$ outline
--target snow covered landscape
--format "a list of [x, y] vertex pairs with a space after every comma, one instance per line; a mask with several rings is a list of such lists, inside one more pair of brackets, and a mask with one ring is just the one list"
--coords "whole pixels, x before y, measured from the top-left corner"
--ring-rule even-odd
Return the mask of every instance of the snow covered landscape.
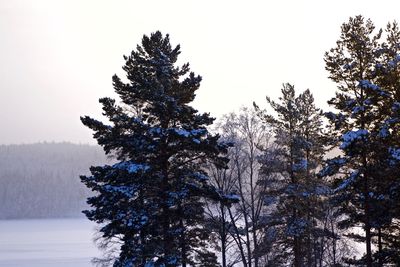
[[90, 262], [91, 258], [99, 256], [99, 252], [92, 242], [95, 225], [86, 219], [81, 218], [79, 219], [40, 219], [18, 220], [0, 220], [0, 267], [48, 267], [52, 266], [67, 267], [87, 267], [92, 266]]

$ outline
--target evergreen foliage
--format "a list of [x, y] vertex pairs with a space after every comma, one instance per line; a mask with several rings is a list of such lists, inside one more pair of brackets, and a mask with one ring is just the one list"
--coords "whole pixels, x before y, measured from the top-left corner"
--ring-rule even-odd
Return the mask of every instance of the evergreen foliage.
[[[113, 76], [113, 86], [121, 101], [108, 98], [100, 99], [108, 124], [86, 116], [81, 118], [83, 123], [94, 131], [94, 137], [107, 153], [115, 158], [116, 164], [91, 167], [92, 176], [81, 176], [82, 182], [96, 194], [87, 200], [92, 208], [84, 212], [88, 218], [100, 224], [103, 244], [120, 244], [119, 251], [102, 262], [120, 266], [218, 266], [218, 258], [209, 246], [221, 251], [222, 266], [232, 266], [240, 262], [245, 266], [341, 266], [345, 254], [347, 263], [368, 266], [400, 265], [400, 180], [398, 175], [400, 168], [400, 33], [397, 23], [389, 23], [384, 31], [376, 30], [372, 22], [358, 15], [342, 25], [342, 31], [336, 46], [325, 54], [326, 69], [338, 88], [335, 96], [328, 102], [335, 111], [326, 113], [328, 136], [323, 130], [322, 112], [315, 106], [312, 94], [308, 89], [297, 95], [293, 85], [283, 84], [282, 95], [277, 102], [266, 97], [273, 114], [256, 106], [254, 112], [244, 109], [239, 113], [226, 116], [220, 126], [224, 142], [206, 129], [214, 120], [207, 114], [199, 114], [191, 105], [202, 78], [189, 71], [189, 64], [176, 66], [181, 47], [171, 47], [168, 35], [164, 36], [159, 32], [143, 37], [142, 43], [125, 60], [126, 80]], [[346, 238], [365, 243], [365, 255], [359, 259], [352, 258]], [[335, 156], [324, 160], [329, 145]], [[361, 225], [366, 234], [351, 230]]]
[[208, 248], [209, 231], [204, 227], [204, 202], [206, 198], [218, 200], [223, 197], [208, 183], [208, 176], [203, 167], [204, 163], [212, 161], [220, 167], [225, 167], [226, 159], [220, 154], [226, 152], [227, 145], [218, 142], [219, 136], [210, 134], [206, 127], [214, 121], [207, 113], [201, 115], [190, 105], [200, 84], [201, 78], [190, 71], [188, 63], [180, 67], [176, 65], [181, 46], [171, 47], [168, 35], [164, 36], [159, 31], [144, 37], [141, 44], [128, 56], [123, 57], [126, 62], [122, 69], [126, 72], [127, 82], [114, 75], [113, 80], [114, 90], [122, 100], [120, 104], [110, 98], [99, 99], [110, 125], [86, 116], [81, 118], [82, 123], [94, 131], [94, 137], [104, 149], [106, 153], [115, 157], [118, 162], [113, 165], [91, 167], [92, 176], [81, 176], [82, 182], [95, 192], [95, 196], [88, 199], [91, 209], [84, 212], [89, 219], [102, 225], [100, 230], [105, 240], [116, 240], [121, 244], [119, 253], [114, 260], [110, 259], [115, 266], [217, 266], [217, 258]]
[[379, 190], [377, 205], [372, 209], [376, 217], [376, 221], [374, 225], [374, 235], [377, 237], [372, 240], [378, 248], [374, 255], [374, 257], [379, 264], [400, 264], [400, 248], [399, 244], [400, 230], [399, 226], [400, 208], [400, 200], [399, 196], [400, 180], [398, 175], [399, 171], [399, 159], [396, 153], [400, 146], [399, 125], [400, 127], [400, 69], [398, 65], [400, 58], [400, 32], [397, 23], [388, 23], [384, 33], [385, 40], [380, 43], [380, 47], [375, 54], [378, 62], [375, 67], [376, 78], [375, 83], [382, 91], [377, 102], [380, 123], [375, 125], [375, 129], [380, 137], [374, 162], [377, 166], [375, 172], [377, 179], [375, 187]]
[[265, 195], [266, 199], [274, 199], [275, 211], [270, 214], [268, 226], [273, 233], [272, 249], [276, 251], [274, 260], [269, 264], [284, 265], [290, 261], [293, 266], [312, 266], [323, 257], [320, 240], [325, 234], [321, 223], [324, 217], [323, 204], [325, 198], [329, 190], [317, 176], [317, 170], [323, 160], [325, 139], [322, 130], [321, 112], [315, 106], [312, 94], [307, 90], [296, 97], [294, 86], [285, 83], [278, 103], [267, 97], [267, 101], [277, 115], [275, 116], [261, 110], [256, 106], [264, 120], [274, 128], [276, 148], [266, 150], [264, 154], [260, 159], [262, 165], [261, 172], [264, 178], [261, 182], [267, 184], [268, 191]]
[[[342, 150], [342, 155], [328, 161], [321, 175], [336, 175], [335, 188], [334, 193], [336, 202], [340, 206], [339, 213], [346, 215], [339, 224], [340, 228], [350, 229], [361, 224], [365, 232], [365, 236], [355, 232], [349, 235], [357, 241], [366, 243], [366, 253], [362, 259], [350, 262], [370, 266], [396, 262], [395, 258], [389, 259], [398, 252], [393, 251], [396, 246], [384, 241], [386, 237], [382, 234], [389, 229], [397, 234], [392, 228], [396, 223], [392, 220], [397, 217], [398, 205], [397, 193], [399, 188], [398, 171], [398, 161], [395, 154], [397, 150], [399, 141], [397, 128], [399, 124], [397, 104], [399, 99], [398, 69], [397, 65], [400, 36], [396, 23], [389, 23], [385, 34], [382, 30], [375, 31], [375, 27], [370, 20], [366, 20], [361, 16], [357, 16], [342, 25], [342, 32], [336, 47], [325, 54], [326, 68], [330, 74], [330, 78], [338, 84], [338, 92], [328, 103], [338, 111], [326, 114], [332, 123], [331, 132], [337, 145]], [[374, 255], [371, 245], [377, 241], [378, 249]]]

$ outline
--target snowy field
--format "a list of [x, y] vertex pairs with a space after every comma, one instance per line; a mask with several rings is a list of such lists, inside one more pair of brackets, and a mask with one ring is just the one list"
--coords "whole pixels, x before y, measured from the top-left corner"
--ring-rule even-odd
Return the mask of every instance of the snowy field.
[[91, 258], [98, 256], [100, 254], [92, 243], [94, 224], [82, 218], [83, 219], [51, 219], [29, 220], [0, 220], [0, 267], [48, 267], [52, 266], [63, 267], [88, 267], [93, 265], [90, 262]]

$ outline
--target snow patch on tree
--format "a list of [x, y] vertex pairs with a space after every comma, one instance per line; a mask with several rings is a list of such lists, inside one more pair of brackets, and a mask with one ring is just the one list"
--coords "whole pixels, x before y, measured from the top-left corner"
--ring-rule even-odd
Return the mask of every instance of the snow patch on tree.
[[354, 183], [359, 176], [359, 174], [360, 174], [358, 170], [354, 171], [353, 171], [348, 178], [343, 181], [342, 182], [340, 185], [333, 190], [333, 193], [336, 193], [343, 190], [347, 188], [353, 183]]
[[389, 149], [389, 153], [393, 159], [400, 161], [400, 148], [396, 148], [390, 147]]
[[140, 172], [140, 171], [144, 172], [150, 169], [150, 168], [151, 167], [146, 164], [139, 164], [128, 161], [124, 161], [113, 165], [112, 167], [116, 169], [123, 170], [124, 170], [131, 174]]
[[308, 166], [308, 161], [305, 159], [300, 160], [298, 163], [293, 164], [292, 169], [293, 171], [297, 172], [306, 170]]
[[395, 112], [399, 110], [400, 110], [400, 102], [397, 102], [397, 101], [393, 103], [392, 108], [391, 108], [393, 112]]
[[352, 145], [355, 141], [365, 141], [369, 134], [368, 130], [364, 129], [358, 129], [360, 130], [353, 131], [349, 131], [342, 136], [342, 140], [343, 140], [342, 144], [340, 146], [341, 149], [345, 149]]
[[378, 137], [383, 138], [384, 138], [388, 137], [390, 133], [389, 130], [388, 126], [389, 125], [385, 124], [380, 128], [378, 135]]
[[305, 230], [307, 225], [307, 221], [304, 219], [300, 218], [296, 218], [291, 222], [289, 222], [286, 230], [286, 234], [289, 236], [301, 236], [304, 232]]

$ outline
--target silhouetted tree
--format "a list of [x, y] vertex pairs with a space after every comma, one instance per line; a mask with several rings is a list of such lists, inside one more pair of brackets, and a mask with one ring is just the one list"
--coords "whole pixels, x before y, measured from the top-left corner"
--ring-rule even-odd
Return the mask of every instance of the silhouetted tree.
[[[334, 194], [335, 200], [339, 205], [339, 211], [343, 216], [339, 226], [345, 230], [362, 224], [365, 236], [353, 231], [349, 236], [359, 242], [364, 242], [366, 247], [366, 255], [354, 263], [360, 263], [369, 267], [375, 264], [381, 266], [385, 263], [384, 258], [382, 238], [382, 230], [392, 226], [393, 214], [398, 206], [394, 200], [397, 194], [393, 194], [399, 187], [398, 175], [392, 172], [398, 172], [398, 161], [396, 152], [399, 146], [398, 125], [398, 105], [399, 95], [397, 62], [398, 62], [399, 34], [396, 24], [388, 24], [387, 35], [387, 41], [382, 40], [382, 30], [375, 31], [375, 27], [371, 20], [366, 20], [361, 16], [357, 16], [342, 25], [342, 31], [336, 47], [327, 52], [325, 56], [326, 68], [330, 74], [330, 78], [338, 84], [338, 92], [328, 103], [336, 109], [336, 113], [330, 111], [327, 115], [331, 122], [331, 131], [342, 154], [336, 158], [330, 159], [322, 174], [327, 175], [336, 175]], [[374, 254], [371, 246], [376, 235], [378, 239], [378, 252]]]
[[93, 209], [84, 212], [89, 219], [102, 225], [100, 230], [105, 239], [120, 241], [120, 253], [114, 261], [114, 266], [217, 266], [216, 256], [208, 248], [209, 231], [205, 228], [204, 207], [204, 199], [209, 198], [220, 199], [220, 195], [208, 182], [209, 178], [203, 167], [204, 163], [211, 161], [223, 168], [227, 161], [220, 154], [226, 151], [226, 145], [218, 142], [219, 136], [210, 134], [206, 128], [214, 120], [206, 113], [201, 115], [190, 105], [200, 84], [201, 78], [189, 70], [189, 64], [175, 66], [180, 52], [180, 46], [171, 47], [168, 35], [164, 36], [158, 31], [148, 36], [144, 36], [142, 42], [130, 56], [125, 56], [126, 63], [123, 67], [127, 78], [125, 82], [115, 75], [113, 79], [114, 89], [121, 99], [121, 104], [110, 98], [100, 98], [105, 115], [112, 124], [109, 125], [89, 117], [82, 117], [82, 122], [94, 131], [94, 137], [109, 155], [113, 155], [119, 161], [111, 166], [91, 167], [92, 176], [82, 176], [82, 181], [97, 194], [87, 200]]
[[275, 252], [270, 264], [283, 265], [289, 263], [296, 267], [305, 266], [316, 266], [323, 257], [321, 240], [326, 234], [322, 224], [325, 214], [323, 204], [329, 189], [317, 175], [317, 170], [321, 166], [326, 142], [322, 129], [321, 111], [315, 106], [312, 94], [307, 90], [297, 96], [293, 85], [285, 84], [282, 90], [282, 95], [277, 103], [267, 97], [268, 102], [276, 114], [275, 117], [266, 111], [262, 111], [256, 106], [262, 118], [273, 127], [276, 147], [265, 150], [264, 156], [260, 157], [262, 178], [260, 182], [268, 185], [263, 197], [275, 204], [275, 209], [268, 217], [266, 230], [270, 232], [266, 237], [272, 236], [273, 241], [265, 240]]

